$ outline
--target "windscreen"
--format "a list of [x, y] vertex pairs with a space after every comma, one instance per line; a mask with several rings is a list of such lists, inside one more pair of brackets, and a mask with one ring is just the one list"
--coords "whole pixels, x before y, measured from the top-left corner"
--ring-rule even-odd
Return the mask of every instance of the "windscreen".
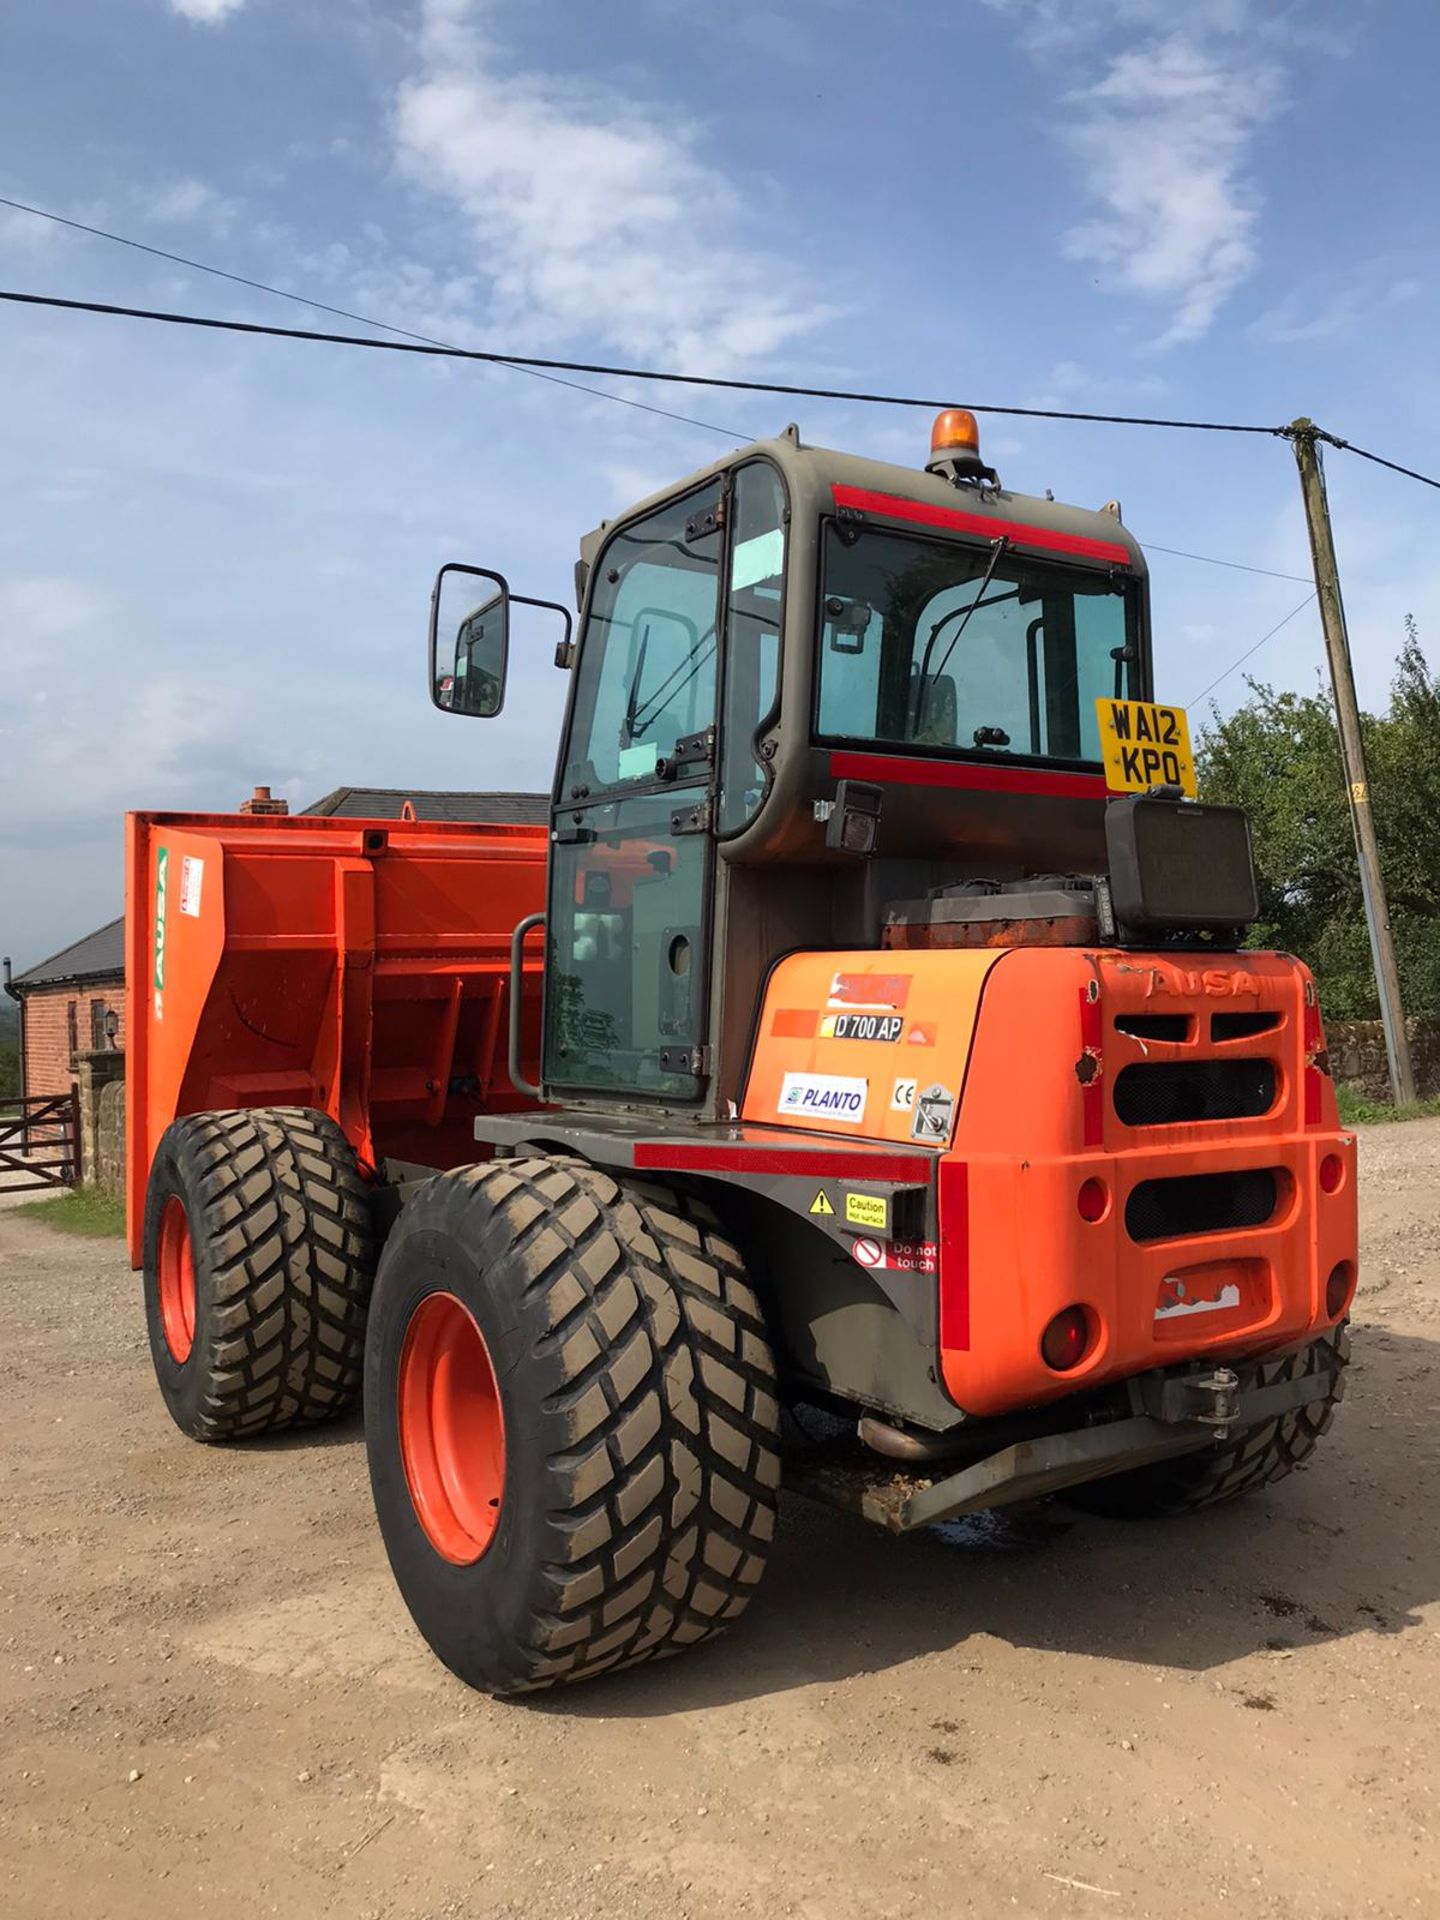
[[900, 744], [918, 748], [1087, 762], [1102, 760], [1095, 703], [1098, 697], [1131, 697], [1138, 690], [1135, 585], [1101, 572], [1031, 560], [1007, 551], [832, 523], [825, 531], [817, 725], [821, 738]]

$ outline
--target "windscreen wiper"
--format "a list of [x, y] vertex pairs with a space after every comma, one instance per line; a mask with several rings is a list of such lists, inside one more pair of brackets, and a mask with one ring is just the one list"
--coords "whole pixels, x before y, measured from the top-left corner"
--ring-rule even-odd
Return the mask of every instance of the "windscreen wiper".
[[[714, 652], [715, 630], [712, 625], [700, 638], [689, 652], [642, 704], [635, 700], [640, 678], [638, 664], [635, 684], [632, 688], [632, 706], [627, 712], [627, 730], [631, 742], [642, 739], [649, 727], [674, 697], [678, 697], [696, 676]], [[703, 648], [709, 648], [703, 657], [697, 658]]]
[[985, 592], [992, 580], [1000, 559], [1010, 544], [1008, 536], [1000, 536], [993, 542], [990, 558], [971, 604], [966, 610], [939, 666], [932, 675], [928, 668], [928, 655], [943, 622], [937, 624], [936, 630], [932, 633], [915, 687], [911, 718], [912, 733], [923, 709], [924, 693], [927, 684], [939, 680], [969, 622], [984, 600]]

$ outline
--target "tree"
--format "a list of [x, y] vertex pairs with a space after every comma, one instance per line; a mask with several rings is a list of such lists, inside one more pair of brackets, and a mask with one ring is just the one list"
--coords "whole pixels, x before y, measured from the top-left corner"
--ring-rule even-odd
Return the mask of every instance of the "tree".
[[[1261, 917], [1250, 944], [1293, 950], [1314, 967], [1326, 1009], [1334, 1018], [1373, 1018], [1379, 1015], [1332, 699], [1324, 690], [1309, 695], [1281, 692], [1251, 680], [1248, 702], [1222, 721], [1215, 708], [1197, 743], [1203, 798], [1243, 805], [1251, 817], [1260, 887]], [[1373, 806], [1406, 1010], [1409, 1014], [1440, 1018], [1440, 680], [1429, 670], [1413, 617], [1407, 615], [1388, 711], [1382, 716], [1361, 715]]]

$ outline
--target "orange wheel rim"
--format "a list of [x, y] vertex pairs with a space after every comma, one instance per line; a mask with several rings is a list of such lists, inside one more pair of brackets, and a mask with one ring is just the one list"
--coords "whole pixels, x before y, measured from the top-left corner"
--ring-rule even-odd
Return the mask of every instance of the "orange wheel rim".
[[398, 1373], [397, 1422], [403, 1465], [414, 1511], [434, 1551], [454, 1565], [478, 1562], [491, 1544], [500, 1520], [505, 1474], [504, 1419], [495, 1372], [485, 1340], [468, 1308], [452, 1293], [429, 1294], [412, 1315], [403, 1344]]
[[160, 1226], [157, 1261], [159, 1306], [164, 1341], [171, 1356], [179, 1365], [187, 1360], [193, 1347], [196, 1315], [196, 1289], [191, 1236], [185, 1206], [178, 1196], [172, 1195], [167, 1199]]

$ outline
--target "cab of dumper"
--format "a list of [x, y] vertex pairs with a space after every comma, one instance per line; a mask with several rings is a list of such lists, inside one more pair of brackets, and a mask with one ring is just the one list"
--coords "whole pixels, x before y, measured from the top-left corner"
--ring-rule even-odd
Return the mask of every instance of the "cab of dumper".
[[[580, 626], [556, 650], [572, 674], [555, 779], [545, 936], [547, 959], [540, 1088], [564, 1105], [672, 1108], [715, 1120], [739, 1109], [765, 977], [780, 955], [800, 948], [883, 947], [895, 909], [946, 887], [1016, 885], [1037, 874], [1102, 872], [1107, 862], [1101, 703], [1147, 701], [1152, 689], [1145, 558], [1112, 506], [1093, 512], [1009, 492], [981, 459], [973, 416], [952, 410], [938, 420], [928, 469], [916, 472], [804, 445], [795, 427], [718, 462], [585, 537], [577, 570]], [[457, 642], [488, 622], [487, 685], [505, 674], [507, 589], [500, 576], [445, 569], [432, 602], [432, 686], [453, 676]], [[1148, 784], [1161, 785], [1168, 767], [1157, 758]]]

